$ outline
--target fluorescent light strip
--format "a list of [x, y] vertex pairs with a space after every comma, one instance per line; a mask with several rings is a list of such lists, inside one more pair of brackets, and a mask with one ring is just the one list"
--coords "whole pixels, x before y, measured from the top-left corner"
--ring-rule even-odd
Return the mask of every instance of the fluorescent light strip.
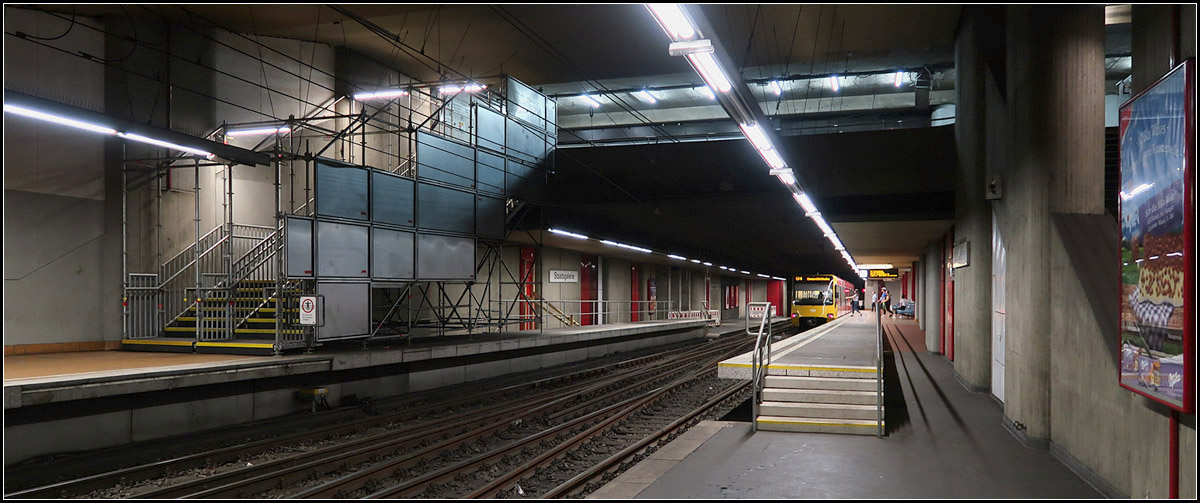
[[657, 99], [648, 91], [643, 90], [632, 93], [635, 96], [652, 105], [656, 103]]
[[247, 136], [275, 134], [286, 134], [290, 132], [290, 128], [286, 126], [282, 127], [277, 127], [237, 130], [231, 130], [226, 132], [226, 137]]
[[819, 214], [815, 206], [807, 194], [803, 192], [799, 194], [793, 194], [794, 199], [800, 204], [807, 214]]
[[729, 268], [725, 266], [719, 266], [720, 269], [725, 270], [729, 270]]
[[859, 265], [859, 268], [866, 269], [888, 269], [893, 268], [893, 265], [889, 263], [884, 263], [882, 264], [865, 264]]
[[712, 90], [708, 86], [700, 87], [700, 91], [704, 94], [710, 99], [715, 100], [715, 95]]
[[833, 92], [838, 92], [840, 88], [839, 77], [835, 75], [830, 77], [831, 87]]
[[812, 217], [821, 231], [826, 235], [835, 234], [833, 230], [823, 218], [819, 214]]
[[616, 242], [605, 240], [601, 240], [602, 243], [610, 245], [633, 250], [645, 253], [651, 253], [652, 250]]
[[695, 31], [677, 4], [658, 4], [652, 3], [645, 5], [660, 22], [670, 36], [682, 39], [689, 39], [695, 36]]
[[390, 98], [408, 95], [409, 91], [402, 89], [398, 89], [394, 90], [387, 90], [372, 92], [360, 93], [353, 95], [353, 100], [361, 101], [371, 99]]
[[673, 259], [680, 260], [688, 260], [686, 257], [670, 254], [669, 253], [668, 257]]
[[601, 106], [601, 103], [593, 96], [589, 94], [585, 94], [581, 96], [589, 102], [590, 106], [594, 108], [597, 108]]
[[136, 141], [199, 155], [209, 158], [216, 157], [212, 153], [198, 149], [179, 145], [164, 141], [130, 133], [124, 133], [118, 132], [117, 135], [124, 138]]
[[779, 281], [784, 281], [784, 278], [778, 277], [771, 277], [771, 279]]
[[4, 112], [23, 116], [98, 133], [114, 135], [119, 134], [116, 130], [105, 126], [79, 121], [13, 105], [6, 104], [4, 106]]
[[842, 251], [846, 249], [836, 235], [832, 235], [828, 238], [834, 246], [835, 250]]
[[777, 81], [770, 81], [769, 86], [776, 96], [780, 96], [782, 93], [781, 84]]
[[767, 278], [770, 279], [770, 276], [764, 274], [758, 273], [760, 274], [755, 274], [758, 276], [763, 278]]
[[476, 92], [487, 88], [487, 85], [473, 84], [468, 84], [464, 86], [452, 85], [442, 86], [439, 90], [439, 94], [453, 94], [461, 92]]
[[695, 53], [687, 55], [687, 57], [697, 69], [701, 76], [709, 86], [719, 92], [726, 93], [731, 91], [732, 85], [716, 61], [712, 53]]
[[747, 275], [752, 274], [748, 271], [742, 270], [738, 272], [740, 272]]
[[784, 173], [777, 176], [781, 182], [788, 186], [795, 185], [796, 181], [794, 177], [791, 173]]
[[691, 259], [690, 262], [699, 264], [701, 261], [697, 259]]
[[896, 87], [901, 87], [904, 74], [905, 73], [901, 71], [897, 71], [895, 74], [894, 85]]
[[770, 167], [778, 169], [783, 167], [786, 165], [775, 149], [771, 149], [764, 151], [760, 151], [761, 154], [767, 162]]
[[708, 267], [712, 267], [710, 266], [714, 265], [710, 262], [703, 262], [703, 266], [704, 265]]
[[748, 140], [752, 143], [754, 147], [760, 151], [764, 151], [772, 149], [772, 145], [761, 129], [758, 124], [743, 124], [739, 123], [739, 126]]
[[579, 239], [589, 239], [588, 236], [570, 232], [552, 228], [548, 230], [553, 233], [567, 236]]

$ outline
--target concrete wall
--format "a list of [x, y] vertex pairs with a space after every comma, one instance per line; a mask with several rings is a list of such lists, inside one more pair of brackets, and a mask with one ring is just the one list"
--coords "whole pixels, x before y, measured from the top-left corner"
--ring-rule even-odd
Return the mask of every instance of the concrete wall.
[[941, 298], [943, 286], [941, 279], [941, 240], [936, 240], [928, 243], [922, 262], [927, 266], [923, 268], [925, 277], [924, 302], [926, 346], [931, 352], [940, 352], [940, 345], [942, 324]]
[[[101, 327], [120, 327], [120, 261], [111, 254], [115, 242], [119, 254], [119, 171], [116, 194], [107, 193], [104, 154], [106, 140], [99, 135], [5, 113], [4, 118], [4, 345], [94, 341], [115, 336], [96, 330]], [[104, 67], [16, 37], [9, 37], [4, 46], [5, 89], [59, 99], [90, 109], [103, 110], [105, 98]], [[70, 23], [48, 15], [5, 6], [5, 30], [20, 30], [39, 37], [52, 37], [64, 32]], [[59, 47], [104, 55], [104, 35], [81, 26], [73, 29], [57, 42]], [[76, 23], [101, 27], [102, 22], [79, 15]], [[87, 302], [78, 302], [78, 295], [65, 296], [67, 286], [74, 292], [86, 292]], [[114, 196], [117, 210], [117, 227], [111, 226]], [[70, 304], [69, 316], [63, 309]]]
[[627, 323], [631, 321], [631, 262], [626, 259], [605, 257], [604, 262], [604, 276], [603, 280], [606, 304], [604, 309], [607, 314], [604, 319], [605, 323]]
[[[1110, 496], [1167, 497], [1168, 414], [1162, 407], [1118, 387], [1112, 346], [1118, 335], [1101, 332], [1094, 313], [1057, 230], [1050, 225], [1050, 212], [1097, 214], [1103, 212], [1104, 38], [1103, 12], [1100, 6], [1044, 7], [1019, 6], [989, 9], [967, 8], [959, 35], [958, 69], [960, 101], [958, 123], [960, 153], [973, 154], [959, 166], [983, 166], [987, 176], [1002, 175], [1003, 199], [988, 203], [1007, 244], [1005, 421], [1019, 421], [1024, 428], [1009, 428], [1016, 437], [1036, 448], [1046, 448]], [[964, 180], [978, 171], [963, 171], [954, 236], [972, 241], [971, 267], [955, 271], [956, 371], [968, 384], [986, 375], [974, 362], [980, 354], [990, 362], [990, 344], [974, 348], [970, 316], [987, 314], [970, 299], [988, 288], [988, 281], [976, 281], [969, 270], [987, 261], [986, 225], [972, 230], [988, 212], [976, 213], [978, 185]], [[1169, 69], [1170, 6], [1135, 6], [1133, 32], [1135, 93]], [[1181, 424], [1181, 497], [1195, 497], [1195, 423], [1189, 419]], [[938, 243], [932, 243], [926, 255], [926, 297], [931, 300], [925, 322], [929, 348], [937, 348], [936, 312]], [[997, 46], [971, 23], [974, 15], [987, 22], [977, 26], [1005, 25], [1004, 46]], [[1194, 21], [1182, 22], [1181, 40], [1194, 40]]]

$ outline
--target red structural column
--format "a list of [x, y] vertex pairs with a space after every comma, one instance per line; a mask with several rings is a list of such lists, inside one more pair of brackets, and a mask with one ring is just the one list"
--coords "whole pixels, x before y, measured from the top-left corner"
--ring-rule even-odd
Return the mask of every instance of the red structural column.
[[[533, 283], [534, 279], [535, 249], [532, 247], [521, 247], [520, 271], [521, 283], [520, 287], [526, 299], [532, 299], [534, 292]], [[520, 316], [521, 320], [526, 320], [532, 318], [533, 310], [532, 306], [527, 300], [521, 302], [519, 306]], [[534, 328], [534, 323], [528, 321], [524, 321], [520, 325], [520, 330], [530, 330]]]
[[639, 264], [634, 263], [631, 267], [631, 279], [630, 283], [631, 287], [631, 321], [635, 322], [639, 321], [639, 303], [640, 299], [639, 276], [640, 268]]
[[782, 281], [772, 280], [768, 285], [768, 296], [767, 300], [776, 311], [776, 313], [783, 313], [781, 306], [782, 289], [780, 286]]
[[581, 319], [580, 324], [584, 326], [595, 324], [595, 309], [594, 302], [598, 297], [597, 266], [597, 257], [594, 255], [581, 255], [580, 282], [580, 307]]

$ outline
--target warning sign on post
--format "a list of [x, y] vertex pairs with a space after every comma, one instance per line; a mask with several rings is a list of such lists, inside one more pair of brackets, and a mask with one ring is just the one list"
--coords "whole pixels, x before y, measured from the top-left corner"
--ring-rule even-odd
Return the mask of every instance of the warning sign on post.
[[317, 312], [317, 296], [300, 296], [299, 323], [301, 325], [318, 325]]

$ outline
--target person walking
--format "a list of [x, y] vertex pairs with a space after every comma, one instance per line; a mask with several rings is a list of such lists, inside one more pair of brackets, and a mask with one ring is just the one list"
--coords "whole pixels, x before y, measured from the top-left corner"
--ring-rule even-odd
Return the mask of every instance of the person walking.
[[856, 287], [850, 301], [852, 309], [851, 315], [857, 314], [861, 317], [862, 315], [858, 308], [858, 291]]
[[880, 299], [881, 308], [890, 318], [894, 318], [894, 314], [892, 312], [890, 308], [890, 295], [886, 287], [883, 287]]
[[878, 300], [878, 292], [873, 292], [872, 297], [871, 307], [871, 311], [874, 312], [876, 311]]

